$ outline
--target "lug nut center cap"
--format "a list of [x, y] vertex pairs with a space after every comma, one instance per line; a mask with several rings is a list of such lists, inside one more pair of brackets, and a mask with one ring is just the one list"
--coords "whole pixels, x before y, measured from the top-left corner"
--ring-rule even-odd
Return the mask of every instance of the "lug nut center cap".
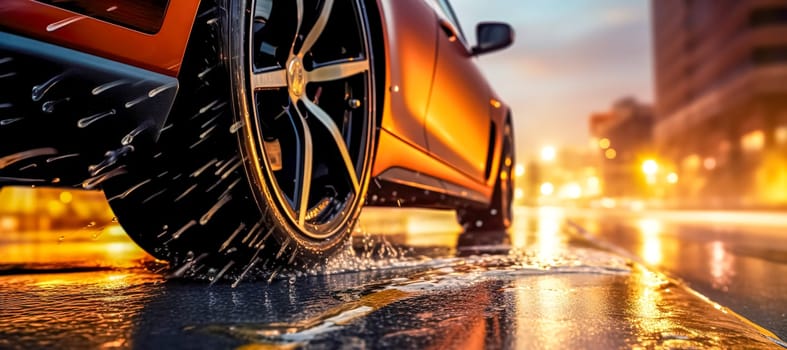
[[299, 58], [295, 57], [289, 61], [287, 68], [287, 78], [290, 91], [292, 94], [299, 97], [303, 95], [305, 89], [306, 83], [306, 79], [305, 74], [302, 62]]

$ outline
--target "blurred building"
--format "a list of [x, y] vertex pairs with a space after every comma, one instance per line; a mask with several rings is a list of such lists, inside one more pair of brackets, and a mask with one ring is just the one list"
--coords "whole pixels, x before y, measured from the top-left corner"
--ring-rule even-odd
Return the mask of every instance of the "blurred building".
[[679, 190], [687, 204], [729, 206], [770, 206], [787, 204], [787, 0], [652, 0], [655, 65], [656, 121], [653, 134], [659, 153], [675, 164], [680, 176]]
[[644, 183], [641, 167], [643, 160], [649, 158], [652, 153], [652, 141], [653, 111], [651, 106], [639, 102], [632, 98], [623, 98], [612, 105], [609, 111], [591, 115], [589, 123], [590, 133], [593, 138], [594, 147], [598, 152], [599, 165], [603, 195], [611, 197], [639, 197], [647, 194], [648, 188]]

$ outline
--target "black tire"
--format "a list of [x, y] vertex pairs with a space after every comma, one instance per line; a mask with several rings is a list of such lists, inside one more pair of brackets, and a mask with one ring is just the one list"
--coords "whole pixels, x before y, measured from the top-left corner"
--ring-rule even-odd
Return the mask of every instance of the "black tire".
[[465, 208], [457, 210], [457, 217], [460, 224], [466, 232], [470, 232], [500, 230], [504, 230], [511, 226], [513, 215], [512, 205], [514, 190], [514, 181], [512, 171], [515, 161], [515, 152], [513, 132], [511, 121], [507, 120], [503, 130], [503, 144], [501, 150], [500, 166], [490, 206], [486, 208]]
[[304, 8], [302, 0], [228, 0], [201, 6], [180, 75], [181, 90], [162, 136], [151, 155], [127, 159], [128, 175], [108, 180], [103, 189], [122, 226], [136, 242], [156, 257], [170, 261], [177, 275], [204, 276], [211, 279], [227, 276], [242, 277], [250, 271], [268, 271], [284, 265], [301, 266], [319, 263], [344, 246], [366, 197], [374, 151], [377, 119], [373, 57], [366, 10], [361, 1], [323, 1], [315, 8]]

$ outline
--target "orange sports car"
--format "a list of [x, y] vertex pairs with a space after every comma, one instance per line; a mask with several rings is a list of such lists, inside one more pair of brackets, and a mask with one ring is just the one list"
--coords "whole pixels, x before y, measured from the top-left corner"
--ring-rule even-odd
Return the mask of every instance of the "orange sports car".
[[459, 222], [468, 230], [504, 229], [510, 224], [514, 146], [511, 112], [490, 87], [475, 64], [475, 56], [510, 46], [514, 33], [508, 24], [490, 22], [477, 25], [477, 44], [469, 44], [447, 0], [1, 0], [0, 5], [0, 185], [73, 186], [103, 190], [121, 225], [141, 247], [183, 271], [201, 270], [212, 278], [282, 265], [301, 266], [317, 264], [344, 245], [363, 205], [456, 209]]

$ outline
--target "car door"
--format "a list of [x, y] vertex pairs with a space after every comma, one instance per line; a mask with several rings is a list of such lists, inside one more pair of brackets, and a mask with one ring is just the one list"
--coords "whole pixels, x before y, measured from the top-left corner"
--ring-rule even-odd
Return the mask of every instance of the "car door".
[[436, 37], [438, 28], [434, 13], [427, 2], [423, 0], [388, 0], [381, 2], [387, 28], [386, 43], [389, 59], [386, 63], [388, 67], [386, 100], [382, 128], [411, 145], [423, 150], [428, 149], [425, 136], [426, 114], [431, 88], [431, 77], [433, 77], [436, 52]]
[[472, 178], [481, 181], [485, 180], [485, 173], [490, 144], [490, 114], [491, 90], [475, 63], [475, 59], [447, 0], [425, 0], [431, 4], [437, 14], [437, 19], [440, 32], [437, 36], [437, 56], [434, 77], [426, 121], [428, 149], [433, 155], [450, 164]]

